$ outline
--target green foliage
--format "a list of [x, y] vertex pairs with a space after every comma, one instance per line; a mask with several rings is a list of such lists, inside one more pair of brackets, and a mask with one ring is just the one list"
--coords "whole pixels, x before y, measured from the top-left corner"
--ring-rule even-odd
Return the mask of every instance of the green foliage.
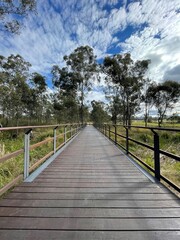
[[169, 108], [169, 110], [173, 109], [174, 105], [174, 104], [178, 102], [180, 98], [180, 85], [178, 82], [172, 81], [165, 81], [165, 82], [158, 84], [155, 83], [149, 86], [148, 91], [147, 89], [150, 98], [152, 99], [153, 103], [153, 105], [157, 108], [158, 114], [158, 126], [160, 127], [162, 124], [166, 113]]
[[[16, 34], [20, 32], [20, 29], [22, 25], [22, 23], [20, 19], [28, 14], [29, 12], [34, 11], [35, 11], [36, 5], [36, 0], [4, 0], [0, 2], [0, 30], [4, 30], [12, 33], [16, 33]], [[7, 20], [7, 15], [11, 15], [12, 18], [17, 18], [10, 21]]]
[[[24, 159], [23, 153], [18, 156], [10, 159], [0, 164], [0, 188], [2, 187], [14, 179], [14, 178], [23, 173], [23, 166], [24, 162], [23, 157]], [[23, 149], [24, 145], [24, 132], [20, 131], [15, 139], [10, 136], [13, 135], [9, 132], [0, 132], [0, 148], [3, 144], [4, 146], [4, 151], [0, 157], [7, 154], [11, 153], [20, 149]], [[53, 150], [53, 144], [52, 140], [30, 151], [30, 166], [31, 166], [40, 159]], [[34, 129], [33, 132], [32, 138], [30, 141], [31, 145], [53, 137], [53, 129], [49, 129], [43, 130], [41, 128], [37, 129]], [[63, 141], [63, 136], [59, 136], [57, 140], [57, 146], [59, 146]], [[57, 136], [63, 132], [64, 128], [58, 128], [57, 132]]]
[[91, 115], [91, 119], [93, 123], [98, 124], [102, 124], [100, 123], [105, 122], [109, 121], [109, 117], [107, 113], [104, 108], [104, 104], [102, 102], [98, 101], [92, 101], [91, 104], [93, 109], [92, 109], [91, 113], [90, 117]]
[[42, 123], [43, 119], [50, 119], [52, 106], [46, 93], [46, 82], [44, 77], [37, 73], [30, 74], [29, 69], [31, 65], [30, 63], [25, 61], [20, 55], [11, 55], [6, 58], [0, 55], [0, 93], [1, 91], [0, 100], [0, 110], [2, 113], [1, 119], [0, 119], [3, 126], [16, 126], [23, 123], [23, 119], [26, 119], [25, 124], [30, 124], [32, 120], [36, 119], [36, 123]]
[[108, 81], [112, 82], [113, 85], [120, 88], [119, 97], [121, 97], [123, 117], [123, 123], [127, 125], [131, 125], [131, 119], [134, 114], [139, 110], [139, 107], [141, 99], [141, 91], [143, 87], [144, 81], [144, 76], [148, 68], [149, 60], [136, 61], [136, 62], [133, 61], [130, 54], [129, 53], [122, 55], [118, 54], [113, 56], [114, 57], [105, 57], [104, 62], [102, 68], [103, 71], [107, 76]]
[[79, 104], [79, 110], [80, 119], [83, 124], [84, 120], [84, 99], [87, 92], [91, 90], [92, 86], [92, 81], [91, 83], [90, 79], [94, 74], [96, 70], [96, 57], [93, 52], [92, 48], [88, 46], [82, 46], [77, 48], [68, 56], [64, 56], [64, 59], [66, 63], [66, 67], [60, 68], [58, 66], [54, 66], [52, 70], [53, 78], [53, 82], [55, 86], [59, 88], [60, 92], [59, 94], [62, 95], [66, 95], [69, 99], [70, 95], [74, 97], [74, 102], [77, 101], [77, 107]]

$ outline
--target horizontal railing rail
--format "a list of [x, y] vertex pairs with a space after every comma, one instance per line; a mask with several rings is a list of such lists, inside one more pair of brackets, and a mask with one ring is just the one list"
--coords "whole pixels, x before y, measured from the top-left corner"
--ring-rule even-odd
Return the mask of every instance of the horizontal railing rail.
[[[161, 179], [172, 187], [180, 193], [180, 189], [177, 185], [161, 174], [160, 163], [160, 154], [168, 157], [174, 159], [172, 160], [180, 162], [180, 156], [177, 155], [164, 150], [160, 149], [160, 146], [159, 131], [164, 131], [175, 132], [179, 133], [180, 129], [178, 128], [164, 128], [152, 127], [134, 126], [130, 126], [107, 124], [98, 124], [94, 126], [102, 133], [117, 145], [123, 149], [125, 151], [127, 155], [130, 155], [147, 168], [150, 172], [154, 173], [155, 177], [159, 182]], [[132, 142], [153, 151], [154, 155], [153, 160], [154, 158], [154, 168], [149, 165], [131, 151], [129, 150], [130, 146], [129, 147], [131, 141]], [[141, 141], [139, 141], [131, 137], [129, 137], [129, 134], [131, 129], [139, 129], [150, 130], [153, 134], [153, 146], [150, 145]], [[118, 137], [119, 137], [125, 140], [125, 146], [118, 142]], [[124, 129], [125, 130], [125, 134], [124, 135], [118, 132], [118, 126], [120, 129], [120, 127]]]
[[[41, 164], [54, 154], [69, 141], [75, 136], [76, 136], [81, 129], [86, 125], [84, 124], [75, 123], [71, 124], [66, 124], [52, 125], [30, 126], [14, 127], [0, 128], [0, 134], [3, 134], [3, 132], [12, 131], [16, 130], [19, 131], [23, 130], [24, 138], [24, 147], [13, 152], [5, 154], [4, 155], [0, 157], [0, 162], [1, 166], [7, 161], [17, 157], [22, 154], [25, 155], [21, 158], [24, 158], [23, 165], [23, 171], [20, 175], [16, 176], [13, 180], [4, 186], [0, 189], [0, 195], [4, 194], [7, 191], [15, 185], [21, 180], [23, 179], [25, 180], [29, 175], [32, 171], [33, 171]], [[52, 141], [52, 150], [49, 152], [44, 156], [39, 159], [31, 166], [30, 165], [30, 158], [31, 150], [33, 150], [44, 145], [44, 144], [51, 143]], [[54, 136], [50, 136], [46, 139], [45, 139], [33, 144], [31, 144], [31, 140], [32, 132], [34, 133], [35, 130], [40, 129], [48, 129], [52, 129], [52, 135]], [[62, 130], [61, 131], [60, 134], [56, 134], [58, 129]], [[59, 138], [60, 139], [61, 139], [60, 143], [58, 143]]]

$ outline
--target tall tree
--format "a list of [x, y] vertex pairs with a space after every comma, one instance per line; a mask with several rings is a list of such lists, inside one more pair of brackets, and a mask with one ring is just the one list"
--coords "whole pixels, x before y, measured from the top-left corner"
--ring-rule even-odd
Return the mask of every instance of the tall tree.
[[27, 79], [29, 71], [30, 63], [25, 61], [20, 55], [11, 55], [7, 58], [0, 56], [0, 93], [1, 91], [0, 99], [1, 109], [3, 113], [4, 118], [6, 118], [8, 123], [9, 120], [14, 121], [14, 119], [16, 120], [16, 124], [18, 125], [20, 117], [22, 116], [24, 112], [26, 107], [24, 101], [27, 96], [27, 94], [29, 87], [27, 83]]
[[30, 74], [29, 71], [31, 64], [23, 59], [20, 55], [11, 55], [7, 57], [0, 56], [0, 107], [3, 117], [3, 125], [7, 125], [14, 124], [18, 125], [20, 121], [28, 119], [28, 124], [32, 120], [41, 123], [45, 117], [45, 115], [47, 120], [47, 106], [50, 107], [50, 102], [48, 101], [48, 97], [46, 93], [46, 86], [45, 77], [44, 77], [37, 73]]
[[117, 124], [118, 118], [122, 117], [123, 103], [122, 104], [121, 94], [121, 90], [118, 84], [116, 84], [112, 83], [110, 78], [107, 77], [105, 78], [106, 82], [106, 87], [104, 89], [106, 99], [109, 101], [109, 108], [108, 106], [109, 111], [111, 114], [111, 119], [114, 124]]
[[[36, 6], [36, 0], [3, 0], [1, 1], [0, 2], [0, 29], [2, 30], [6, 30], [12, 33], [19, 33], [22, 23], [21, 22], [21, 18], [25, 16], [30, 12], [35, 10]], [[10, 15], [11, 15], [11, 19], [10, 21], [8, 17]]]
[[98, 124], [100, 124], [104, 122], [108, 122], [110, 119], [110, 118], [106, 110], [105, 109], [104, 103], [100, 101], [95, 101], [94, 99], [91, 103], [92, 107], [91, 116], [91, 121], [92, 119], [93, 123]]
[[55, 118], [56, 118], [57, 122], [70, 122], [68, 123], [78, 122], [79, 120], [79, 114], [78, 109], [79, 107], [76, 98], [73, 94], [71, 94], [72, 92], [67, 93], [62, 91], [61, 91], [54, 93], [54, 98], [53, 102]]
[[141, 98], [141, 91], [143, 87], [144, 81], [144, 77], [145, 73], [148, 68], [149, 60], [136, 61], [136, 62], [133, 61], [130, 54], [128, 54], [130, 53], [122, 55], [118, 54], [113, 56], [114, 57], [106, 57], [104, 60], [103, 66], [102, 68], [104, 73], [110, 78], [113, 83], [118, 85], [120, 88], [120, 94], [122, 99], [123, 109], [123, 123], [127, 125], [131, 125], [131, 119], [132, 117], [139, 109]]
[[45, 77], [40, 74], [35, 72], [35, 73], [32, 74], [30, 80], [30, 87], [29, 96], [30, 97], [26, 98], [26, 103], [28, 107], [29, 119], [33, 118], [36, 119], [37, 122], [40, 123], [43, 121], [43, 115], [45, 114], [46, 110], [46, 104], [48, 96], [47, 96], [46, 92], [46, 88], [47, 86]]
[[54, 66], [52, 71], [53, 75], [53, 81], [56, 87], [59, 86], [62, 90], [69, 91], [70, 91], [77, 94], [77, 96], [80, 106], [80, 119], [83, 124], [84, 120], [84, 108], [85, 110], [84, 102], [85, 96], [87, 92], [91, 90], [92, 86], [92, 84], [91, 80], [96, 70], [96, 57], [93, 52], [92, 48], [88, 46], [82, 46], [77, 48], [68, 56], [64, 56], [64, 59], [66, 63], [66, 67], [62, 68], [57, 67], [59, 66]]
[[84, 108], [84, 100], [86, 92], [91, 90], [92, 84], [90, 80], [96, 70], [96, 57], [93, 52], [92, 48], [88, 46], [82, 46], [77, 48], [76, 48], [73, 53], [72, 52], [69, 56], [65, 56], [64, 59], [65, 60], [70, 72], [72, 72], [75, 78], [76, 83], [77, 81], [78, 90], [80, 93], [79, 99], [80, 105], [80, 117], [82, 124], [84, 121], [84, 112], [83, 114]]
[[54, 105], [55, 115], [58, 122], [78, 122], [79, 120], [79, 108], [77, 96], [77, 83], [75, 74], [71, 72], [69, 72], [67, 67], [60, 68], [59, 66], [55, 65], [52, 69], [53, 79], [53, 83], [56, 88], [57, 88], [57, 92], [54, 95], [54, 100], [53, 98]]
[[180, 98], [180, 85], [178, 82], [169, 80], [162, 83], [156, 84], [155, 84], [149, 87], [148, 91], [152, 98], [155, 106], [157, 108], [158, 114], [158, 126], [161, 127], [164, 118], [167, 111], [173, 109], [174, 105], [174, 104], [178, 102]]
[[148, 124], [150, 114], [150, 110], [154, 104], [153, 98], [151, 93], [151, 89], [154, 85], [155, 83], [150, 81], [150, 79], [146, 79], [145, 81], [144, 88], [144, 94], [142, 96], [142, 100], [144, 103], [145, 104], [144, 108], [145, 114], [144, 112], [144, 117], [145, 127], [147, 127], [147, 122]]

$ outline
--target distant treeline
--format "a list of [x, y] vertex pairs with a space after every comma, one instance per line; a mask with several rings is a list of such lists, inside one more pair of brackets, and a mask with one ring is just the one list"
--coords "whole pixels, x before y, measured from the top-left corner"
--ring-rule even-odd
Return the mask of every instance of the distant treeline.
[[[52, 82], [54, 87], [54, 91], [49, 92], [45, 77], [38, 73], [30, 73], [31, 64], [23, 59], [20, 55], [11, 55], [8, 57], [0, 56], [0, 122], [3, 126], [68, 122], [79, 122], [92, 121], [97, 123], [112, 121], [114, 124], [121, 120], [123, 124], [130, 125], [132, 119], [139, 110], [143, 107], [145, 124], [150, 120], [149, 110], [153, 107], [157, 108], [158, 115], [158, 126], [162, 124], [167, 111], [173, 108], [180, 98], [180, 83], [169, 80], [158, 84], [150, 80], [145, 77], [150, 61], [150, 60], [133, 61], [130, 54], [118, 54], [111, 57], [105, 57], [102, 64], [98, 64], [92, 48], [88, 46], [82, 46], [75, 49], [69, 56], [64, 56], [65, 66], [61, 67], [56, 65], [52, 67]], [[105, 83], [101, 87], [106, 97], [108, 104], [98, 101], [92, 99], [91, 104], [87, 105], [85, 100], [88, 92], [93, 90], [97, 85], [97, 81]]]

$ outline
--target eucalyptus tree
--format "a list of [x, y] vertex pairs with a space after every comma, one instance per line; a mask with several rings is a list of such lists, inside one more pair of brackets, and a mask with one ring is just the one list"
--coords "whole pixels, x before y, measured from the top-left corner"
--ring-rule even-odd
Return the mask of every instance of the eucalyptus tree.
[[154, 103], [151, 91], [151, 88], [154, 86], [155, 82], [151, 82], [150, 78], [145, 80], [144, 88], [144, 92], [142, 96], [142, 100], [144, 103], [144, 117], [145, 127], [147, 127], [147, 124], [149, 120], [150, 114], [150, 109], [153, 107]]
[[68, 93], [75, 94], [78, 101], [80, 107], [79, 109], [80, 119], [83, 124], [84, 120], [84, 111], [85, 107], [84, 102], [86, 93], [92, 89], [92, 83], [93, 75], [95, 74], [97, 65], [96, 62], [96, 57], [93, 52], [92, 48], [88, 46], [83, 46], [76, 48], [70, 55], [66, 56], [64, 56], [64, 60], [66, 64], [66, 66], [62, 68], [57, 67], [59, 66], [54, 66], [52, 70], [53, 78], [53, 82], [55, 86], [60, 88], [63, 92], [63, 90], [67, 92]]
[[54, 86], [57, 90], [54, 95], [53, 98], [54, 113], [55, 117], [58, 122], [69, 122], [73, 121], [75, 122], [79, 121], [79, 109], [77, 95], [77, 83], [75, 75], [71, 72], [69, 72], [67, 67], [60, 68], [60, 67], [56, 65], [52, 67], [53, 82]]
[[99, 101], [92, 100], [94, 101], [91, 102], [92, 108], [92, 110], [90, 116], [92, 121], [96, 124], [100, 124], [104, 122], [108, 122], [110, 119], [110, 117], [105, 109], [105, 104], [103, 102]]
[[78, 122], [79, 120], [78, 104], [76, 98], [72, 92], [69, 92], [68, 94], [65, 92], [61, 91], [56, 93], [55, 93], [53, 97], [54, 116], [57, 122], [70, 122], [68, 123]]
[[162, 124], [165, 116], [168, 110], [172, 110], [175, 106], [175, 102], [176, 104], [180, 99], [180, 85], [178, 82], [169, 80], [162, 83], [156, 84], [151, 85], [148, 90], [150, 96], [153, 100], [154, 105], [157, 109], [158, 113], [158, 125], [160, 128]]
[[45, 77], [40, 74], [36, 72], [32, 74], [31, 74], [30, 78], [29, 85], [30, 86], [28, 94], [29, 96], [30, 97], [26, 98], [27, 109], [30, 121], [32, 119], [36, 119], [37, 122], [40, 123], [43, 121], [43, 115], [45, 114], [46, 110], [47, 99], [48, 97], [46, 93], [47, 86]]
[[26, 108], [25, 103], [25, 99], [27, 98], [27, 94], [29, 87], [27, 81], [27, 79], [29, 75], [29, 71], [30, 63], [25, 61], [20, 55], [10, 55], [10, 56], [6, 58], [7, 57], [0, 56], [0, 91], [1, 93], [0, 98], [1, 110], [3, 113], [4, 118], [8, 121], [10, 120], [12, 121], [16, 120], [16, 123], [18, 126], [19, 120], [24, 113]]
[[105, 74], [110, 78], [113, 84], [115, 84], [120, 87], [120, 96], [122, 100], [123, 112], [123, 123], [127, 125], [131, 125], [131, 119], [134, 114], [139, 110], [141, 99], [141, 92], [143, 88], [144, 81], [144, 76], [148, 68], [148, 66], [150, 62], [149, 60], [133, 61], [130, 54], [129, 53], [122, 55], [118, 54], [113, 56], [114, 57], [106, 57], [103, 64], [102, 69]]
[[121, 90], [119, 86], [120, 85], [114, 84], [110, 81], [112, 80], [107, 77], [106, 76], [105, 82], [106, 80], [106, 87], [104, 89], [105, 96], [109, 103], [108, 109], [111, 115], [111, 119], [114, 124], [117, 124], [117, 121], [121, 118], [123, 113], [122, 112], [123, 106], [121, 96]]
[[[20, 29], [22, 25], [21, 19], [29, 13], [29, 12], [34, 11], [35, 11], [36, 7], [36, 0], [2, 0], [4, 1], [0, 1], [0, 29], [8, 31], [12, 33], [19, 33]], [[8, 15], [11, 15], [11, 20], [9, 20]]]
[[47, 112], [46, 105], [47, 101], [46, 90], [46, 82], [44, 77], [37, 73], [30, 74], [29, 69], [31, 64], [25, 60], [22, 56], [18, 55], [11, 55], [8, 57], [0, 56], [0, 109], [2, 113], [4, 121], [4, 125], [7, 125], [9, 123], [18, 125], [20, 120], [28, 118], [28, 122], [35, 119], [41, 122], [43, 115]]

